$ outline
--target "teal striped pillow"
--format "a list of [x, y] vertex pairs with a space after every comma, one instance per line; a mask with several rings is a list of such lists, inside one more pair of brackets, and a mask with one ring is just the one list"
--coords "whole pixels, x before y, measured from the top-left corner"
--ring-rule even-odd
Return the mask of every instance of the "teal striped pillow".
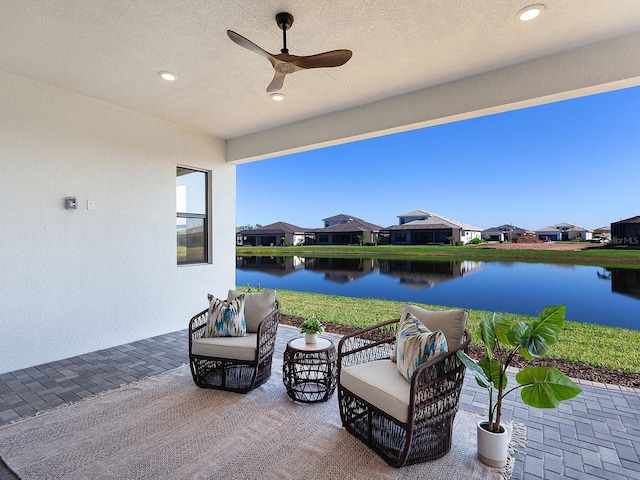
[[435, 357], [448, 352], [446, 338], [441, 330], [432, 332], [426, 327], [411, 313], [407, 313], [405, 317], [400, 319], [398, 329], [398, 334], [396, 343], [397, 367], [401, 374], [410, 382], [414, 371], [422, 364]]
[[234, 336], [236, 337], [247, 336], [244, 312], [245, 294], [239, 295], [230, 301], [221, 300], [210, 294], [208, 296], [210, 304], [208, 312], [207, 323], [205, 328], [204, 337], [221, 337]]

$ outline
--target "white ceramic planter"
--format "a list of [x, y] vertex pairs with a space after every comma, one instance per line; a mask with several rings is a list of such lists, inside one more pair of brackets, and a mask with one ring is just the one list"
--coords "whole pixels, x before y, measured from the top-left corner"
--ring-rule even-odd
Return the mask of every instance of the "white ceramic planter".
[[509, 439], [509, 432], [501, 426], [502, 432], [498, 433], [490, 432], [484, 429], [481, 425], [489, 423], [483, 420], [478, 422], [477, 427], [477, 454], [480, 461], [485, 464], [492, 467], [504, 467], [507, 463]]
[[305, 343], [310, 344], [316, 344], [317, 342], [317, 334], [313, 334], [305, 333]]

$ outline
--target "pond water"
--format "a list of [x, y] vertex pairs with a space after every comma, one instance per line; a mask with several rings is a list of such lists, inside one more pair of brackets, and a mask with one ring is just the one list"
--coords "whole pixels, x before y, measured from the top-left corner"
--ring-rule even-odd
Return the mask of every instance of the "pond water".
[[510, 262], [387, 260], [355, 258], [251, 257], [238, 256], [236, 268], [236, 284], [280, 289], [365, 298], [375, 298], [484, 310], [536, 315], [547, 305], [567, 304], [567, 319], [571, 320], [640, 330], [640, 270], [589, 266]]

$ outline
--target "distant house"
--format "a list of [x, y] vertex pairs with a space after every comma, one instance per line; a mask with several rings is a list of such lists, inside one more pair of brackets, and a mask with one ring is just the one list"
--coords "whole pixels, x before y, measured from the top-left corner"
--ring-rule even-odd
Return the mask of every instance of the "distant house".
[[359, 244], [362, 236], [364, 243], [373, 242], [373, 237], [378, 235], [382, 227], [350, 215], [339, 214], [322, 220], [324, 224], [324, 228], [308, 230], [305, 235], [305, 244], [328, 245], [352, 245]]
[[563, 222], [536, 230], [535, 233], [539, 239], [549, 241], [559, 241], [582, 240], [592, 240], [593, 231], [588, 229]]
[[611, 224], [611, 243], [618, 245], [625, 245], [640, 246], [640, 216], [637, 216], [619, 221]]
[[422, 210], [416, 210], [398, 216], [400, 223], [382, 230], [381, 234], [387, 242], [396, 245], [417, 245], [449, 243], [449, 238], [453, 238], [454, 242], [461, 241], [468, 244], [472, 239], [481, 237], [481, 229], [434, 213]]
[[299, 241], [304, 240], [306, 229], [284, 222], [278, 222], [258, 228], [245, 230], [237, 232], [237, 239], [236, 244], [240, 246], [244, 245], [257, 246], [278, 246], [282, 245], [283, 241], [287, 244], [292, 245], [296, 245]]
[[496, 241], [500, 242], [509, 241], [513, 241], [516, 236], [520, 236], [526, 234], [534, 234], [533, 230], [526, 229], [507, 224], [487, 229], [482, 231], [481, 234], [483, 239], [489, 241]]
[[607, 225], [602, 227], [594, 229], [593, 232], [593, 240], [599, 240], [605, 242], [610, 242], [612, 237], [611, 232], [611, 225]]

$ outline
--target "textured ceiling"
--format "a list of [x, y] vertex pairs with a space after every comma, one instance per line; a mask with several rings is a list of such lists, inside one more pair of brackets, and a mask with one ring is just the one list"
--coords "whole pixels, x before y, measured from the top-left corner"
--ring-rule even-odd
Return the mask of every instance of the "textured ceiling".
[[[516, 19], [516, 12], [527, 5], [527, 1], [427, 0], [392, 2], [385, 0], [350, 1], [194, 0], [42, 0], [38, 1], [6, 0], [0, 1], [0, 70], [133, 110], [224, 139], [230, 139], [475, 75], [575, 48], [640, 31], [640, 0], [546, 0], [544, 15], [526, 24]], [[274, 74], [268, 60], [233, 43], [226, 35], [226, 29], [234, 30], [270, 52], [279, 53], [283, 36], [273, 19], [280, 10], [292, 13], [296, 19], [286, 38], [291, 54], [308, 55], [341, 48], [353, 50], [353, 58], [342, 67], [303, 71], [286, 77], [283, 90], [287, 97], [283, 103], [272, 102], [265, 90]], [[156, 72], [167, 69], [180, 76], [172, 83], [161, 80]]]

